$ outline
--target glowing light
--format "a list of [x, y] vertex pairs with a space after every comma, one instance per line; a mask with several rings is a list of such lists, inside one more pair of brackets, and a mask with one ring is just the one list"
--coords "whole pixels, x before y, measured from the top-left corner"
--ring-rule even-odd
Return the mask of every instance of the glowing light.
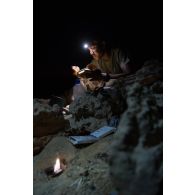
[[58, 158], [57, 157], [56, 162], [54, 166], [54, 173], [59, 173], [57, 172], [61, 171], [60, 164], [60, 159]]
[[88, 44], [84, 44], [83, 47], [86, 49], [89, 47]]

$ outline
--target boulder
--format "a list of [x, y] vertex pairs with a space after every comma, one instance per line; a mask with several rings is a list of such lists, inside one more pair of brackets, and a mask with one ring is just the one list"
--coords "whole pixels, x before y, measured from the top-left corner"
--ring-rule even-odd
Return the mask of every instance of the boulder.
[[55, 104], [52, 106], [49, 105], [49, 99], [47, 102], [45, 99], [45, 101], [37, 99], [34, 99], [34, 103], [33, 108], [34, 108], [33, 119], [33, 136], [36, 137], [40, 137], [58, 133], [59, 131], [69, 127], [69, 122], [66, 120], [64, 120], [64, 117], [59, 106], [56, 104]]
[[120, 90], [114, 89], [108, 88], [110, 89], [105, 89], [101, 91], [98, 93], [92, 93], [88, 92], [77, 98], [70, 104], [69, 110], [73, 117], [69, 119], [70, 126], [73, 131], [77, 134], [79, 134], [83, 131], [90, 131], [88, 132], [94, 131], [99, 128], [108, 124], [108, 122], [112, 117], [113, 116], [119, 116], [125, 109], [125, 101], [123, 97], [121, 95]]
[[163, 116], [162, 107], [162, 82], [159, 81], [149, 86], [143, 86], [137, 83], [127, 88], [127, 101], [128, 109], [124, 113], [120, 121], [112, 146], [112, 154], [110, 160], [110, 173], [111, 173], [113, 182], [120, 194], [127, 195], [131, 194], [136, 195], [144, 194], [145, 195], [153, 195], [162, 194], [162, 187], [163, 167], [162, 163], [163, 147], [163, 131], [162, 120]]

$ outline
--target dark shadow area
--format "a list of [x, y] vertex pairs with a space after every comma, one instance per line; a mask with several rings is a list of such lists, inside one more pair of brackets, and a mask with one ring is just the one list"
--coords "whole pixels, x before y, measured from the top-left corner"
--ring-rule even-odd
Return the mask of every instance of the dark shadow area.
[[155, 59], [162, 61], [163, 57], [163, 16], [162, 1], [149, 2], [140, 4], [132, 3], [116, 3], [112, 2], [112, 6], [98, 2], [94, 7], [86, 4], [79, 5], [79, 9], [76, 9], [75, 5], [64, 5], [57, 3], [44, 2], [34, 0], [34, 69], [33, 73], [34, 83], [34, 97], [46, 97], [52, 94], [60, 95], [63, 91], [72, 87], [74, 83], [74, 78], [71, 76], [70, 67], [75, 64], [81, 67], [85, 67], [90, 61], [89, 53], [82, 48], [82, 44], [86, 41], [91, 40], [97, 37], [102, 38], [112, 45], [118, 47], [123, 48], [129, 52], [134, 60], [134, 63], [142, 65], [146, 60]]

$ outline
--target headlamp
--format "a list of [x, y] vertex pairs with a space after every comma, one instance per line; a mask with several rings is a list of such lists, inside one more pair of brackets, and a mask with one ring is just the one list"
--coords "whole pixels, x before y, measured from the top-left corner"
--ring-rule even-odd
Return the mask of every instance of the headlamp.
[[89, 46], [86, 42], [83, 46], [84, 49], [87, 49]]

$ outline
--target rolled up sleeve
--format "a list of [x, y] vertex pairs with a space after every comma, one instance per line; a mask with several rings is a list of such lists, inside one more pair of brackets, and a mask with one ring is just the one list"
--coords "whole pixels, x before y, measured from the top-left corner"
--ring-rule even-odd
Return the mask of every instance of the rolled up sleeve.
[[118, 62], [120, 67], [123, 72], [127, 73], [131, 72], [130, 61], [130, 57], [127, 55], [128, 54], [120, 50], [118, 52]]

